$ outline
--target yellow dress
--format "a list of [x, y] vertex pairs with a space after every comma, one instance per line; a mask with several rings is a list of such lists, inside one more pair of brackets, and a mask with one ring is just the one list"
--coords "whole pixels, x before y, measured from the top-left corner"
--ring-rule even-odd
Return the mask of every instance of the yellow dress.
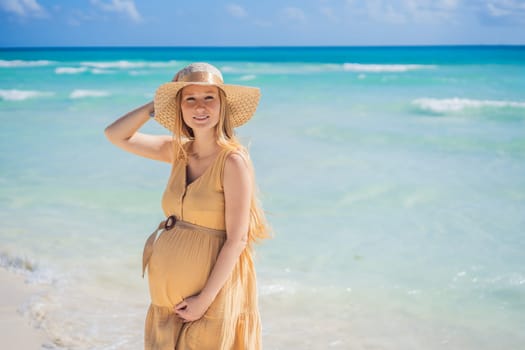
[[[161, 222], [156, 230], [146, 241], [143, 257], [143, 275], [147, 266], [149, 288], [151, 300], [145, 323], [145, 350], [217, 350], [221, 349], [250, 350], [261, 350], [261, 327], [257, 302], [256, 277], [250, 249], [245, 249], [241, 255], [229, 278], [203, 317], [195, 322], [182, 323], [173, 311], [174, 306], [186, 298], [200, 292], [204, 286], [211, 271], [226, 237], [225, 226], [224, 194], [222, 184], [222, 179], [225, 160], [229, 152], [223, 149], [203, 174], [191, 183], [187, 185], [186, 164], [183, 160], [174, 161], [168, 183], [162, 198], [162, 207], [167, 219]], [[171, 222], [170, 215], [176, 218], [174, 226], [170, 227]], [[168, 220], [168, 228], [164, 227]]]

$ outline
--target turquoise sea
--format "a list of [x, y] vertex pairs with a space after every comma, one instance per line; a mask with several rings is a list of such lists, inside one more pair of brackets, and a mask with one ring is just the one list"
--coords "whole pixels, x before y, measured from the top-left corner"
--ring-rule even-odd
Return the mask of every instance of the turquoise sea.
[[[0, 49], [0, 266], [25, 276], [28, 283], [39, 285], [41, 290], [19, 308], [26, 318], [49, 334], [48, 349], [142, 349], [143, 322], [149, 301], [146, 281], [141, 278], [141, 257], [144, 241], [163, 217], [160, 202], [170, 171], [169, 165], [131, 155], [113, 146], [104, 137], [103, 129], [126, 112], [152, 99], [156, 88], [191, 61], [207, 61], [220, 67], [227, 83], [259, 86], [263, 96], [254, 120], [238, 129], [238, 135], [250, 149], [255, 166], [263, 204], [274, 231], [274, 238], [257, 247], [256, 263], [265, 349], [519, 350], [525, 346], [525, 47], [472, 47], [162, 48]], [[151, 120], [140, 131], [159, 134], [168, 132]]]

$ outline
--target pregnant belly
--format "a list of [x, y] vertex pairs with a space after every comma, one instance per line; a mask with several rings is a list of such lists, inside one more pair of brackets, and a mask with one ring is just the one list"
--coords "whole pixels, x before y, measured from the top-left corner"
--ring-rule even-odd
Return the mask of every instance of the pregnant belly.
[[224, 242], [222, 238], [200, 231], [177, 227], [161, 234], [153, 246], [153, 252], [148, 267], [148, 279], [151, 301], [154, 305], [169, 307], [173, 307], [185, 298], [199, 293], [204, 286], [215, 263], [218, 253]]

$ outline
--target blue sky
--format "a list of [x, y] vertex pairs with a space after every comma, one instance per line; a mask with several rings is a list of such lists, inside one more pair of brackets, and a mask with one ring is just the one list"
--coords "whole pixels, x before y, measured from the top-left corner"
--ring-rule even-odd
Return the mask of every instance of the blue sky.
[[525, 0], [312, 0], [259, 0], [218, 1], [208, 0], [183, 1], [169, 0], [77, 0], [61, 1], [39, 0], [0, 0], [0, 47], [29, 46], [240, 46], [401, 45], [516, 44], [525, 44]]

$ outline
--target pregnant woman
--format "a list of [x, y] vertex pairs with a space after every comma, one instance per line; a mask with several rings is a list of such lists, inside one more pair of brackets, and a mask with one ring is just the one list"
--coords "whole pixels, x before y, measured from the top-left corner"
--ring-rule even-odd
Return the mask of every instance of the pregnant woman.
[[[162, 208], [166, 217], [146, 241], [143, 257], [143, 274], [147, 267], [151, 301], [145, 321], [145, 350], [261, 349], [261, 327], [257, 301], [256, 278], [252, 259], [253, 243], [267, 237], [269, 228], [257, 198], [254, 172], [248, 152], [235, 137], [234, 128], [247, 122], [254, 115], [260, 96], [259, 88], [224, 84], [222, 75], [216, 67], [206, 63], [193, 63], [178, 72], [172, 82], [163, 84], [157, 89], [154, 100], [124, 115], [106, 128], [105, 133], [109, 140], [118, 147], [138, 155], [171, 164], [171, 173], [162, 197]], [[149, 135], [137, 131], [151, 116], [170, 131], [172, 135]]]

